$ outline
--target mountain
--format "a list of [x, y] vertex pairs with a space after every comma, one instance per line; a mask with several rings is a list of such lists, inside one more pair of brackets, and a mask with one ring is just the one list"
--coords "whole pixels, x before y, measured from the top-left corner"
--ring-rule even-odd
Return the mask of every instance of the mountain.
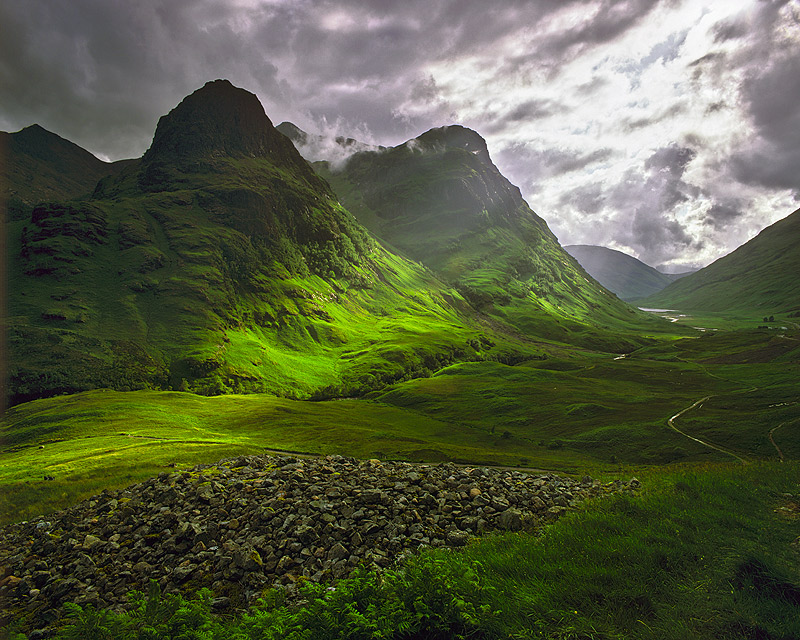
[[570, 245], [564, 247], [595, 280], [624, 300], [631, 301], [656, 293], [674, 281], [689, 274], [665, 274], [631, 256], [619, 251], [599, 246], [587, 245]]
[[717, 260], [708, 266], [670, 285], [658, 293], [639, 302], [648, 306], [696, 311], [753, 313], [770, 315], [781, 313], [800, 313], [800, 209], [785, 218], [764, 229], [755, 237], [731, 253]]
[[6, 198], [8, 203], [9, 219], [15, 220], [27, 218], [35, 205], [41, 202], [76, 198], [91, 194], [100, 179], [122, 169], [132, 161], [103, 162], [81, 147], [35, 124], [14, 133], [0, 132], [0, 181], [4, 192], [0, 196]]
[[[305, 398], [314, 393], [358, 393], [462, 359], [505, 359], [537, 351], [482, 325], [461, 296], [416, 265], [387, 251], [340, 205], [327, 183], [313, 172], [288, 139], [275, 130], [255, 95], [219, 79], [197, 90], [159, 120], [151, 146], [141, 159], [102, 179], [88, 198], [36, 204], [27, 220], [13, 221], [8, 228], [11, 283], [8, 305], [11, 401], [98, 387], [177, 389], [207, 393], [264, 391]], [[69, 155], [55, 161], [69, 164]]]
[[350, 137], [337, 136], [333, 137], [310, 134], [302, 130], [291, 122], [283, 122], [276, 126], [276, 130], [289, 138], [304, 158], [310, 161], [326, 161], [331, 166], [340, 170], [355, 152], [370, 151], [380, 152], [386, 150], [386, 147], [365, 143]]
[[531, 336], [611, 350], [627, 349], [630, 345], [630, 330], [651, 321], [596, 283], [559, 244], [543, 219], [532, 211], [516, 186], [512, 185], [493, 164], [485, 140], [474, 131], [457, 125], [433, 129], [406, 143], [385, 150], [356, 152], [339, 168], [323, 162], [313, 165], [331, 184], [343, 204], [372, 232], [395, 248], [428, 267], [455, 287], [475, 308]]

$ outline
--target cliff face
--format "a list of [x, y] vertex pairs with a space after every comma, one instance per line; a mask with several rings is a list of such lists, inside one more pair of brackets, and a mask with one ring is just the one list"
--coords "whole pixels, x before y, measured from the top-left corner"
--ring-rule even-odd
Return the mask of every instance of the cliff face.
[[234, 87], [228, 80], [216, 80], [208, 83], [187, 97], [171, 111], [159, 119], [152, 143], [143, 158], [142, 186], [151, 190], [166, 187], [165, 182], [168, 175], [178, 169], [184, 172], [202, 172], [214, 168], [214, 159], [231, 159], [252, 158], [261, 159], [292, 172], [318, 189], [326, 190], [326, 184], [318, 179], [287, 138], [275, 129], [257, 97], [244, 89]]

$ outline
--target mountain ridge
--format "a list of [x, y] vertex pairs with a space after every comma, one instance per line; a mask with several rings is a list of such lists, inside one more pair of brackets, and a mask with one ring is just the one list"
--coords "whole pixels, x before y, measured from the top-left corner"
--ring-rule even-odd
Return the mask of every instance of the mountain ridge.
[[98, 182], [104, 177], [121, 171], [136, 160], [122, 160], [110, 163], [102, 161], [88, 151], [37, 124], [33, 124], [15, 133], [0, 132], [0, 180], [7, 203], [9, 220], [20, 220], [30, 215], [34, 206], [42, 201], [72, 199], [90, 195]]
[[531, 336], [623, 351], [634, 346], [624, 335], [634, 326], [642, 327], [652, 321], [597, 284], [575, 260], [561, 248], [545, 221], [529, 208], [518, 188], [503, 176], [491, 160], [485, 141], [479, 134], [459, 125], [451, 125], [430, 130], [411, 140], [380, 152], [368, 151], [354, 153], [338, 168], [321, 161], [312, 165], [333, 187], [342, 203], [376, 236], [429, 268], [461, 292], [475, 308]]
[[97, 387], [179, 389], [212, 394], [235, 391], [264, 391], [303, 398], [325, 388], [328, 394], [362, 393], [408, 375], [418, 375], [455, 359], [506, 358], [519, 348], [534, 356], [538, 351], [483, 325], [459, 295], [416, 265], [383, 249], [336, 199], [328, 185], [311, 170], [290, 142], [274, 129], [254, 94], [217, 80], [190, 95], [160, 121], [152, 146], [142, 159], [101, 180], [89, 198], [37, 204], [27, 220], [16, 221], [10, 229], [11, 276], [16, 284], [9, 301], [12, 394], [15, 402], [51, 394]]
[[577, 260], [592, 277], [623, 300], [631, 302], [655, 293], [681, 277], [685, 277], [689, 273], [673, 274], [666, 274], [623, 252], [595, 245], [580, 244], [564, 246], [565, 250]]
[[762, 313], [768, 314], [800, 312], [800, 280], [796, 277], [800, 270], [800, 208], [784, 218], [765, 228], [754, 237], [730, 253], [702, 269], [671, 284], [661, 291], [641, 301], [649, 306], [674, 308], [692, 311]]

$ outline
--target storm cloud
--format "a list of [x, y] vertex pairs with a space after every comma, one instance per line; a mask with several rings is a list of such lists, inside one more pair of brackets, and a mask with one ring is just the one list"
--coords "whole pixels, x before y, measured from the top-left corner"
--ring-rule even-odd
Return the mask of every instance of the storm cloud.
[[516, 0], [488, 5], [477, 0], [404, 1], [310, 0], [74, 0], [67, 2], [30, 0], [0, 3], [0, 129], [12, 132], [35, 122], [107, 159], [140, 156], [149, 145], [158, 118], [207, 81], [222, 77], [257, 94], [274, 124], [288, 119], [312, 134], [353, 137], [370, 144], [395, 145], [437, 126], [460, 122], [484, 135], [496, 165], [521, 188], [532, 207], [545, 218], [564, 244], [593, 243], [624, 250], [654, 265], [700, 266], [731, 250], [766, 226], [794, 210], [800, 189], [800, 0], [666, 0]]

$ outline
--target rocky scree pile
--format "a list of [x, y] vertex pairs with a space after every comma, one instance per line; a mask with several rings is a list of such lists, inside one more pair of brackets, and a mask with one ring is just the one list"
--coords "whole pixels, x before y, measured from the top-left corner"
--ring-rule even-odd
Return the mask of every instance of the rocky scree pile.
[[601, 484], [586, 476], [583, 480], [486, 468], [462, 468], [452, 464], [429, 465], [357, 460], [338, 456], [314, 459], [261, 456], [247, 456], [159, 476], [119, 491], [106, 491], [67, 510], [0, 529], [0, 589], [6, 621], [24, 616], [30, 629], [48, 628], [59, 618], [63, 601], [117, 608], [126, 604], [128, 591], [145, 588], [150, 579], [157, 580], [165, 592], [192, 591], [206, 585], [215, 592], [214, 608], [220, 611], [253, 603], [271, 585], [290, 589], [301, 576], [316, 582], [344, 577], [359, 565], [387, 567], [405, 552], [425, 546], [464, 546], [471, 536], [488, 531], [529, 529], [555, 518], [584, 499], [607, 491], [636, 488], [639, 482]]

